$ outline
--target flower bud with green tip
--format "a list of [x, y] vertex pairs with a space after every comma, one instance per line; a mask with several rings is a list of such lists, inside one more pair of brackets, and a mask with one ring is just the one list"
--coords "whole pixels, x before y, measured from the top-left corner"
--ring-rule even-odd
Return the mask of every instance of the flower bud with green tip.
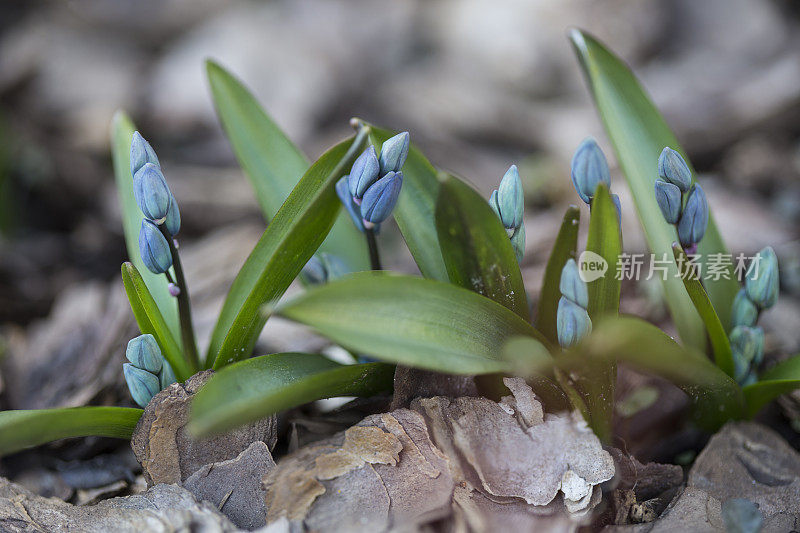
[[146, 406], [155, 394], [157, 394], [161, 389], [158, 377], [147, 371], [136, 367], [130, 363], [123, 364], [123, 373], [133, 400], [142, 407]]
[[694, 184], [689, 191], [687, 200], [678, 223], [678, 235], [681, 245], [685, 248], [691, 247], [701, 241], [707, 228], [709, 211], [706, 197], [704, 192], [699, 184]]
[[156, 274], [161, 274], [167, 271], [172, 265], [173, 260], [168, 241], [154, 223], [143, 218], [139, 234], [139, 247], [142, 260], [146, 267], [152, 272]]
[[731, 327], [742, 326], [754, 326], [757, 321], [759, 312], [757, 307], [748, 297], [745, 289], [740, 289], [735, 298], [732, 306], [731, 319]]
[[618, 195], [616, 194], [611, 194], [611, 198], [612, 202], [614, 205], [616, 210], [618, 221], [621, 225], [621, 203]]
[[559, 301], [557, 313], [557, 331], [559, 343], [563, 348], [568, 348], [573, 346], [591, 332], [592, 328], [592, 323], [587, 311], [567, 298], [562, 296]]
[[402, 187], [403, 177], [402, 172], [396, 172], [390, 171], [371, 186], [367, 190], [364, 194], [360, 208], [362, 218], [364, 222], [364, 226], [368, 228], [381, 223], [389, 217], [397, 202]]
[[766, 309], [771, 307], [777, 302], [779, 289], [779, 271], [777, 258], [773, 249], [768, 246], [761, 250], [753, 260], [750, 265], [745, 276], [745, 290], [749, 299], [761, 309]]
[[692, 181], [691, 171], [682, 156], [677, 151], [665, 146], [660, 155], [658, 161], [658, 173], [659, 177], [668, 182], [677, 186], [683, 192], [689, 191]]
[[173, 195], [170, 195], [170, 205], [168, 209], [164, 223], [164, 225], [168, 233], [174, 237], [180, 231], [181, 219], [179, 208], [177, 203]]
[[366, 190], [378, 180], [380, 176], [380, 166], [374, 146], [369, 146], [355, 161], [351, 169], [348, 180], [350, 194], [354, 199], [357, 204], [361, 201]]
[[162, 390], [178, 380], [177, 379], [172, 368], [168, 362], [164, 361], [162, 369], [158, 377], [160, 387]]
[[144, 334], [130, 340], [127, 345], [126, 352], [126, 357], [131, 364], [140, 369], [156, 374], [161, 371], [163, 364], [163, 358], [162, 353], [154, 337], [149, 334]]
[[571, 257], [563, 267], [559, 287], [561, 294], [584, 309], [588, 308], [589, 301], [588, 292], [588, 288], [585, 282], [581, 279], [576, 261]]
[[130, 153], [130, 162], [131, 176], [135, 176], [136, 172], [140, 169], [147, 163], [151, 163], [160, 168], [160, 164], [155, 152], [149, 143], [142, 137], [138, 131], [134, 131], [132, 139]]
[[576, 190], [584, 202], [590, 204], [599, 183], [604, 183], [610, 188], [610, 172], [606, 158], [596, 141], [592, 138], [586, 138], [579, 146], [572, 159], [571, 166], [571, 172], [572, 180]]
[[409, 152], [410, 144], [410, 137], [408, 132], [402, 132], [392, 137], [384, 142], [381, 148], [379, 163], [380, 163], [380, 174], [384, 175], [390, 172], [399, 172], [406, 161]]
[[524, 223], [511, 235], [510, 239], [512, 246], [514, 250], [517, 261], [520, 262], [524, 255], [526, 240], [526, 235]]
[[335, 189], [338, 196], [343, 205], [351, 217], [357, 229], [363, 232], [365, 231], [360, 210], [360, 206], [356, 204], [350, 192], [349, 185], [349, 176], [345, 176], [336, 183]]
[[729, 336], [732, 351], [736, 356], [740, 357], [748, 363], [759, 364], [763, 356], [765, 337], [762, 327], [737, 326], [731, 332]]
[[508, 229], [515, 230], [521, 226], [523, 221], [524, 207], [524, 195], [520, 176], [516, 165], [511, 165], [503, 176], [496, 194], [493, 193], [494, 204], [493, 208], [498, 214], [504, 226]]
[[164, 177], [159, 167], [152, 163], [147, 163], [137, 171], [133, 178], [134, 197], [139, 207], [147, 219], [159, 222], [163, 221], [166, 217], [171, 203], [172, 195]]
[[682, 204], [681, 206], [682, 195], [680, 189], [674, 184], [659, 179], [655, 181], [655, 196], [659, 207], [665, 220], [670, 224], [677, 224], [680, 218]]

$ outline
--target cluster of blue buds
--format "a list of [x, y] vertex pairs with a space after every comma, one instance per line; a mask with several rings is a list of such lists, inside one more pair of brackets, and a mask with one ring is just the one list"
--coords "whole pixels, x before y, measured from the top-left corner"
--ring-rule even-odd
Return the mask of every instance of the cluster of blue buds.
[[573, 346], [592, 331], [592, 323], [587, 310], [589, 301], [587, 284], [581, 279], [576, 261], [570, 257], [562, 270], [559, 287], [562, 296], [559, 301], [557, 312], [557, 332], [559, 343], [563, 348], [568, 348]]
[[395, 207], [402, 187], [403, 175], [401, 171], [409, 152], [409, 132], [403, 132], [385, 141], [378, 156], [374, 146], [370, 146], [356, 159], [349, 174], [340, 179], [335, 186], [337, 194], [358, 228], [362, 231], [369, 229], [379, 230], [380, 224], [389, 217]]
[[760, 251], [751, 263], [745, 276], [745, 286], [738, 292], [733, 304], [731, 318], [732, 329], [729, 335], [735, 366], [735, 378], [743, 386], [757, 381], [756, 369], [763, 360], [764, 348], [764, 330], [756, 325], [761, 311], [770, 308], [777, 302], [779, 287], [779, 273], [776, 255], [771, 247], [766, 247]]
[[165, 273], [172, 265], [173, 260], [167, 236], [173, 237], [179, 232], [181, 221], [178, 205], [164, 178], [158, 158], [150, 145], [137, 131], [133, 135], [130, 153], [130, 168], [133, 179], [134, 197], [144, 216], [139, 234], [139, 245], [141, 257], [146, 267], [155, 274]]
[[[580, 144], [573, 156], [571, 164], [571, 175], [574, 187], [583, 201], [590, 206], [599, 183], [603, 183], [610, 189], [611, 184], [609, 167], [605, 156], [598, 144], [593, 138], [589, 137]], [[618, 218], [622, 217], [619, 197], [615, 194], [610, 194], [617, 210]]]
[[337, 256], [324, 252], [313, 255], [303, 268], [302, 273], [307, 281], [313, 285], [320, 285], [342, 277], [350, 272], [348, 266]]
[[523, 222], [524, 206], [524, 195], [521, 180], [516, 165], [512, 165], [505, 173], [498, 188], [492, 192], [489, 201], [491, 207], [500, 219], [511, 241], [517, 260], [521, 261], [524, 253], [526, 236]]
[[155, 394], [177, 380], [170, 365], [164, 359], [155, 338], [149, 334], [143, 334], [129, 341], [126, 351], [126, 357], [130, 363], [123, 364], [123, 373], [132, 397], [136, 403], [142, 407], [146, 406]]
[[[665, 147], [659, 157], [658, 164], [658, 178], [655, 182], [655, 196], [662, 214], [667, 222], [676, 226], [680, 243], [687, 252], [694, 253], [697, 245], [702, 239], [707, 228], [709, 212], [706, 196], [700, 184], [692, 184], [692, 177], [690, 169], [680, 154], [669, 147]], [[684, 203], [684, 193], [687, 197]]]

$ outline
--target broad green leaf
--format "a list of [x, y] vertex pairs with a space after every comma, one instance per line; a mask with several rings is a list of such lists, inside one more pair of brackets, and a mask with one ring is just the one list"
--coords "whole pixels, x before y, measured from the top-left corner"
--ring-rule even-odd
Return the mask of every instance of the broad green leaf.
[[[404, 177], [401, 193], [394, 211], [394, 218], [413, 257], [422, 274], [427, 278], [443, 281], [448, 281], [448, 274], [441, 254], [435, 222], [435, 206], [439, 188], [436, 170], [412, 142], [407, 160], [402, 170]], [[379, 153], [383, 142], [393, 136], [395, 132], [371, 126], [370, 141]]]
[[96, 436], [130, 439], [138, 421], [144, 411], [140, 409], [117, 407], [90, 406], [85, 407], [46, 409], [38, 410], [13, 410], [0, 412], [0, 455], [6, 455], [26, 448], [69, 437]]
[[592, 202], [586, 250], [600, 256], [606, 261], [608, 268], [604, 275], [595, 280], [588, 283], [589, 303], [588, 311], [593, 321], [606, 314], [614, 315], [618, 314], [621, 286], [621, 282], [618, 278], [619, 258], [622, 252], [622, 246], [620, 229], [617, 211], [606, 186], [601, 183], [597, 188]]
[[129, 117], [122, 111], [117, 111], [114, 116], [111, 128], [111, 139], [113, 163], [116, 185], [120, 203], [125, 240], [129, 258], [139, 271], [163, 316], [171, 332], [179, 339], [180, 331], [176, 299], [171, 296], [168, 291], [166, 276], [154, 274], [145, 267], [139, 254], [138, 237], [143, 215], [135, 200], [133, 192], [133, 179], [130, 172], [130, 146], [135, 127]]
[[527, 297], [520, 270], [513, 248], [504, 227], [485, 199], [469, 186], [454, 176], [442, 174], [435, 214], [435, 222], [442, 254], [451, 283], [486, 296], [513, 311], [526, 321], [530, 319]]
[[[238, 160], [255, 191], [262, 213], [268, 222], [273, 218], [300, 178], [309, 167], [308, 160], [274, 122], [242, 83], [217, 63], [209, 60], [206, 64], [207, 74], [214, 103], [221, 123], [229, 139]], [[347, 213], [342, 212], [319, 250], [339, 256], [354, 270], [367, 270], [369, 266], [366, 244], [362, 234], [354, 226]]]
[[[671, 257], [671, 245], [677, 238], [675, 228], [664, 221], [655, 199], [653, 187], [657, 172], [658, 156], [665, 146], [678, 150], [686, 158], [674, 135], [637, 80], [626, 65], [592, 36], [579, 30], [572, 30], [570, 36], [598, 109], [632, 193], [636, 208], [651, 250], [660, 258]], [[664, 287], [665, 298], [681, 338], [688, 345], [704, 351], [706, 340], [702, 324], [677, 275], [677, 266], [670, 264]], [[730, 266], [730, 279], [711, 280], [707, 285], [708, 293], [724, 324], [728, 324], [729, 312], [738, 287]], [[699, 249], [705, 261], [713, 253], [728, 253], [713, 220], [710, 216], [708, 228]]]
[[[586, 250], [602, 258], [607, 263], [607, 269], [602, 276], [588, 283], [589, 304], [588, 311], [593, 323], [605, 316], [616, 316], [619, 308], [621, 282], [617, 274], [619, 266], [618, 259], [622, 253], [621, 233], [617, 211], [606, 185], [601, 183], [597, 188], [592, 202]], [[585, 364], [574, 372], [576, 383], [580, 391], [584, 393], [590, 416], [589, 422], [595, 432], [602, 441], [608, 442], [612, 435], [612, 422], [615, 397], [616, 366], [613, 360], [597, 361], [588, 359]]]
[[704, 323], [710, 339], [716, 365], [732, 378], [735, 374], [734, 363], [732, 352], [727, 334], [713, 306], [693, 264], [689, 262], [687, 255], [678, 244], [673, 244], [673, 251], [675, 260], [678, 265], [685, 288]]
[[194, 373], [184, 357], [180, 347], [176, 341], [166, 323], [164, 318], [136, 266], [129, 262], [122, 264], [122, 280], [132, 311], [142, 334], [150, 334], [154, 336], [159, 345], [165, 358], [171, 365], [179, 381], [185, 381]]
[[747, 404], [748, 417], [755, 416], [765, 405], [777, 397], [792, 391], [800, 387], [800, 354], [785, 360], [764, 372], [757, 383], [746, 386], [743, 389]]
[[474, 375], [507, 371], [511, 366], [500, 357], [503, 343], [513, 336], [524, 335], [546, 342], [539, 332], [513, 312], [486, 297], [448, 283], [414, 277], [369, 272], [355, 274], [311, 290], [279, 306], [276, 312], [284, 317], [310, 326], [328, 338], [358, 353], [364, 353], [379, 359], [414, 367], [455, 374]]
[[716, 429], [729, 419], [742, 417], [743, 397], [738, 384], [716, 366], [703, 354], [691, 348], [682, 346], [656, 327], [640, 319], [632, 317], [619, 317], [601, 321], [587, 338], [572, 351], [557, 359], [560, 366], [562, 359], [564, 369], [581, 368], [588, 359], [626, 363], [641, 371], [654, 374], [671, 381], [692, 398], [697, 420], [704, 428]]
[[189, 430], [199, 436], [222, 432], [272, 414], [316, 400], [339, 396], [370, 396], [378, 393], [392, 391], [394, 366], [381, 363], [342, 365], [317, 354], [297, 353], [278, 353], [258, 357], [236, 363], [221, 370], [199, 391], [192, 404], [192, 417]]
[[580, 219], [580, 210], [574, 205], [568, 208], [564, 216], [554, 245], [548, 260], [543, 278], [538, 304], [536, 326], [548, 340], [554, 344], [558, 344], [557, 327], [557, 313], [558, 303], [561, 296], [559, 285], [563, 268], [569, 258], [576, 259], [577, 243]]
[[334, 190], [335, 182], [346, 172], [366, 142], [367, 131], [362, 129], [355, 139], [344, 141], [329, 150], [306, 172], [269, 225], [237, 276], [223, 306], [220, 316], [211, 338], [208, 361], [214, 361], [215, 370], [234, 361], [248, 358], [267, 318], [260, 310], [263, 305], [280, 298], [327, 235], [339, 211], [340, 202]]

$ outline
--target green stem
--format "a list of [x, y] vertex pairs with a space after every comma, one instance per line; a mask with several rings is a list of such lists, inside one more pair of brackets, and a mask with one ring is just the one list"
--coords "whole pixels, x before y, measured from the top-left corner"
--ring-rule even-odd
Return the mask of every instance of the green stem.
[[371, 265], [372, 270], [382, 270], [377, 244], [375, 233], [374, 229], [365, 229], [365, 233], [369, 250]]
[[[167, 240], [169, 245], [173, 261], [173, 267], [175, 274], [175, 283], [179, 290], [177, 297], [182, 343], [184, 351], [184, 356], [193, 372], [197, 372], [200, 368], [199, 360], [191, 314], [191, 308], [188, 293], [188, 289], [178, 251], [175, 245], [173, 237], [167, 231], [163, 224], [158, 227]], [[167, 276], [171, 282], [171, 277], [167, 271]]]

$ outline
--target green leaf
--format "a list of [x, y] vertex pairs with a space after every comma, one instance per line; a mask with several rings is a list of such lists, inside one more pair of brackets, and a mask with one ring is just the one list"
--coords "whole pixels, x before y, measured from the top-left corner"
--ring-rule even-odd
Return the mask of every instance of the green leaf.
[[546, 342], [539, 332], [516, 314], [490, 299], [448, 283], [414, 277], [369, 272], [353, 274], [345, 278], [311, 290], [277, 308], [278, 315], [309, 325], [325, 336], [358, 353], [364, 353], [379, 359], [425, 369], [455, 374], [473, 375], [507, 371], [511, 366], [501, 358], [501, 349], [504, 342], [513, 336], [522, 335]]
[[538, 304], [536, 326], [549, 341], [554, 344], [558, 344], [557, 327], [557, 312], [558, 304], [561, 294], [559, 286], [562, 270], [568, 259], [576, 257], [577, 243], [580, 219], [580, 209], [572, 204], [567, 210], [563, 218], [562, 223], [545, 269]]
[[140, 409], [116, 407], [89, 406], [84, 407], [31, 410], [13, 410], [0, 412], [0, 455], [6, 455], [26, 448], [69, 437], [96, 436], [130, 439], [138, 421], [144, 411]]
[[354, 140], [346, 140], [327, 151], [303, 176], [269, 225], [237, 276], [227, 297], [211, 338], [208, 361], [214, 360], [214, 368], [218, 369], [229, 363], [249, 357], [253, 347], [268, 317], [259, 311], [264, 304], [279, 299], [309, 259], [316, 251], [328, 233], [339, 211], [340, 202], [334, 190], [335, 182], [345, 173], [365, 144], [367, 132], [363, 129]]
[[602, 257], [608, 265], [608, 269], [604, 275], [595, 280], [588, 283], [589, 305], [588, 312], [593, 321], [606, 314], [617, 315], [619, 306], [621, 282], [617, 275], [618, 267], [618, 259], [622, 252], [622, 246], [620, 228], [616, 208], [611, 198], [608, 188], [602, 182], [597, 188], [592, 202], [586, 250], [594, 253]]
[[171, 365], [179, 381], [184, 381], [191, 376], [193, 372], [166, 323], [164, 318], [136, 266], [129, 262], [122, 264], [122, 278], [124, 287], [135, 318], [142, 334], [150, 334], [154, 336], [165, 358]]
[[381, 363], [342, 365], [317, 354], [297, 353], [278, 353], [254, 358], [236, 363], [221, 370], [199, 391], [192, 404], [192, 418], [189, 429], [194, 435], [201, 436], [225, 431], [269, 415], [316, 400], [340, 396], [369, 396], [392, 389], [394, 366]]
[[749, 417], [755, 416], [765, 405], [777, 397], [792, 391], [800, 387], [800, 353], [778, 364], [764, 372], [757, 383], [746, 386], [743, 389], [747, 404], [747, 413]]
[[678, 244], [673, 244], [673, 251], [674, 257], [678, 265], [685, 288], [704, 323], [710, 339], [716, 365], [732, 378], [735, 374], [734, 363], [731, 347], [725, 330], [692, 263], [690, 263], [685, 252]]
[[526, 321], [530, 319], [527, 297], [520, 270], [514, 251], [504, 227], [485, 199], [469, 186], [454, 176], [442, 174], [435, 214], [435, 222], [442, 253], [451, 283], [486, 296], [513, 311]]
[[558, 358], [559, 366], [564, 359], [563, 368], [581, 368], [589, 359], [624, 362], [641, 371], [654, 374], [673, 382], [692, 398], [698, 422], [705, 428], [716, 429], [729, 419], [736, 419], [742, 415], [743, 399], [741, 390], [735, 381], [717, 367], [703, 354], [691, 348], [681, 346], [658, 328], [640, 319], [631, 317], [619, 317], [602, 320], [596, 327], [592, 334], [572, 351]]
[[[221, 123], [229, 139], [238, 160], [255, 191], [262, 212], [267, 222], [273, 218], [300, 178], [309, 167], [308, 159], [286, 136], [268, 115], [249, 91], [240, 81], [218, 64], [210, 60], [205, 63], [213, 100]], [[340, 257], [354, 270], [364, 270], [370, 268], [364, 236], [355, 228], [347, 213], [342, 212], [320, 249]]]
[[129, 259], [139, 271], [149, 291], [161, 312], [171, 332], [178, 338], [180, 330], [178, 316], [176, 299], [170, 295], [167, 287], [168, 283], [165, 276], [154, 274], [145, 267], [140, 256], [138, 244], [138, 236], [143, 216], [135, 200], [133, 192], [133, 179], [130, 172], [130, 146], [135, 127], [129, 117], [122, 111], [117, 111], [113, 119], [111, 129], [111, 139], [113, 163], [116, 185], [120, 201], [124, 233]]
[[[677, 150], [686, 158], [674, 135], [637, 80], [625, 64], [593, 37], [579, 30], [572, 30], [570, 37], [603, 121], [631, 190], [638, 214], [651, 249], [659, 257], [671, 257], [671, 244], [677, 240], [675, 229], [663, 219], [655, 199], [653, 187], [657, 172], [658, 157], [665, 145]], [[705, 349], [705, 333], [696, 311], [677, 277], [677, 267], [671, 263], [664, 285], [665, 298], [680, 336], [685, 343], [701, 350]], [[729, 279], [710, 281], [707, 287], [710, 297], [724, 324], [728, 323], [729, 311], [738, 288], [731, 266]], [[710, 217], [707, 231], [698, 249], [704, 259], [715, 253], [728, 253], [712, 218]]]
[[[435, 221], [435, 206], [439, 188], [436, 170], [412, 142], [407, 160], [402, 170], [404, 177], [401, 193], [394, 211], [394, 217], [409, 249], [423, 276], [441, 281], [448, 281], [448, 275], [440, 249]], [[378, 152], [384, 141], [395, 135], [395, 132], [371, 126], [370, 141]]]

